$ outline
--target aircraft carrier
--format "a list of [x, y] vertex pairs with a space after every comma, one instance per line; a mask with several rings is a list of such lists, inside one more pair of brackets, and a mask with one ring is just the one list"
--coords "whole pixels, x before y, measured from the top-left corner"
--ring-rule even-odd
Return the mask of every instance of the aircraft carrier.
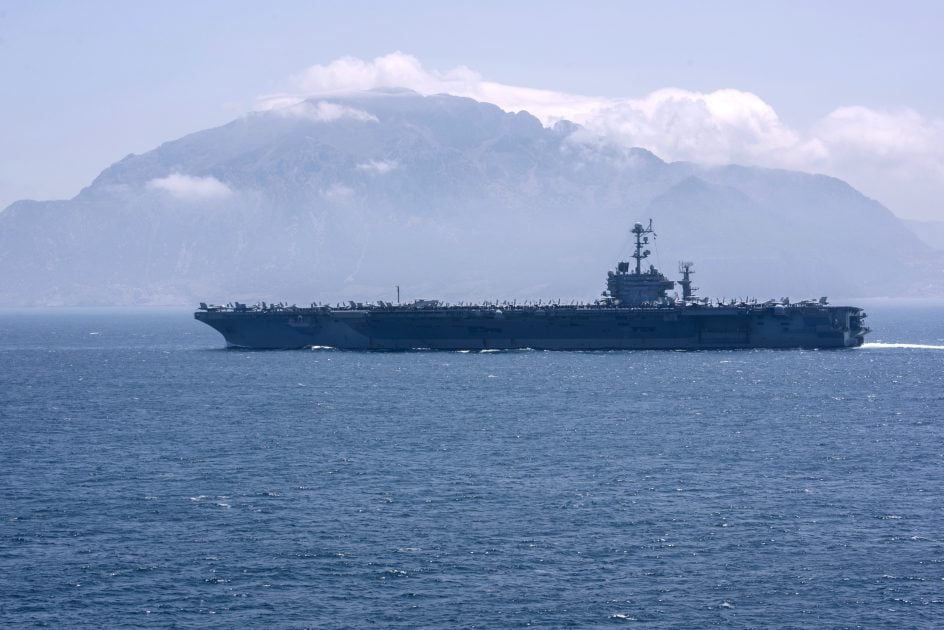
[[668, 294], [676, 285], [654, 267], [641, 264], [651, 253], [647, 246], [654, 235], [651, 220], [646, 227], [637, 222], [632, 230], [635, 242], [634, 263], [620, 262], [608, 273], [606, 287], [600, 299], [588, 304], [547, 304], [487, 303], [468, 305], [449, 305], [436, 300], [418, 300], [405, 304], [382, 302], [367, 304], [351, 302], [347, 306], [265, 304], [249, 305], [236, 302], [225, 306], [201, 304], [194, 317], [222, 333], [228, 347], [258, 349], [288, 349], [322, 347], [353, 350], [488, 350], [495, 349], [596, 350], [663, 349], [681, 350], [773, 348], [839, 348], [860, 346], [868, 329], [864, 324], [866, 313], [858, 307], [828, 305], [826, 298], [796, 302], [786, 299], [766, 301], [714, 301], [694, 296], [692, 263], [679, 263], [681, 296]]

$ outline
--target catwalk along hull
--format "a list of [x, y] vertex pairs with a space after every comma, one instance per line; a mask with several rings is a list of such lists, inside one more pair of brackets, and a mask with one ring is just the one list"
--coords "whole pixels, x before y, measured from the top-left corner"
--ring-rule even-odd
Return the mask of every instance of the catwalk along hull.
[[777, 306], [713, 306], [677, 305], [658, 307], [459, 307], [423, 308], [390, 306], [359, 308], [274, 308], [210, 309], [197, 311], [194, 317], [222, 333], [228, 346], [259, 349], [282, 349], [322, 347], [357, 350], [402, 350], [419, 349], [470, 350], [527, 348], [553, 350], [793, 348], [838, 348], [860, 346], [867, 330], [862, 324], [863, 313], [856, 307], [811, 305]]

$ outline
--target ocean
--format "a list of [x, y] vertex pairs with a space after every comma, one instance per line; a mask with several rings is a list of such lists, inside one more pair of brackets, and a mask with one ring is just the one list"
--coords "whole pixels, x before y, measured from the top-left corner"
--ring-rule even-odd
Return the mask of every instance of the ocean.
[[437, 352], [225, 351], [222, 337], [181, 310], [0, 310], [0, 624], [4, 627], [426, 627], [465, 628], [634, 626], [663, 627], [931, 628], [944, 626], [944, 302], [867, 301], [872, 331], [863, 348], [825, 351]]

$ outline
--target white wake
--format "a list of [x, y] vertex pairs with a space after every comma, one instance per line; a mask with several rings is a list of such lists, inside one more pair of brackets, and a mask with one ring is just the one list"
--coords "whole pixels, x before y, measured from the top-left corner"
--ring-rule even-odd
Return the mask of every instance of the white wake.
[[944, 350], [944, 345], [919, 344], [905, 343], [894, 343], [872, 342], [868, 342], [859, 347], [863, 349], [876, 349], [893, 348], [916, 349]]

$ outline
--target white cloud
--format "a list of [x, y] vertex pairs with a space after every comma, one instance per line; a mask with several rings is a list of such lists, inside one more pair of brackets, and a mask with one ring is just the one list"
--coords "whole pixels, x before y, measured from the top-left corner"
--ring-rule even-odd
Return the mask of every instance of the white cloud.
[[706, 93], [675, 89], [662, 89], [640, 99], [615, 100], [592, 113], [576, 120], [592, 132], [625, 145], [648, 148], [666, 160], [688, 160], [712, 164], [738, 162], [785, 166], [822, 158], [823, 150], [819, 143], [802, 137], [783, 122], [771, 106], [752, 93], [729, 89]]
[[258, 98], [256, 110], [272, 112], [282, 116], [304, 118], [318, 122], [331, 122], [343, 119], [365, 122], [378, 122], [377, 118], [368, 112], [355, 108], [327, 101], [312, 102], [301, 97], [284, 94], [275, 94]]
[[386, 174], [395, 169], [399, 166], [396, 161], [380, 160], [370, 160], [355, 166], [359, 170], [380, 175]]
[[145, 185], [151, 189], [160, 190], [182, 200], [194, 201], [207, 200], [217, 200], [226, 198], [233, 194], [232, 190], [224, 183], [212, 176], [198, 177], [175, 173], [166, 177], [152, 179]]
[[484, 80], [478, 73], [462, 65], [446, 72], [427, 70], [414, 56], [396, 52], [367, 61], [346, 56], [325, 65], [313, 65], [294, 78], [303, 96], [318, 96], [380, 88], [405, 87], [423, 94], [447, 93], [496, 104], [507, 111], [528, 111], [548, 126], [564, 119], [584, 125], [590, 133], [623, 144], [650, 149], [664, 159], [720, 163], [738, 161], [775, 163], [784, 166], [822, 156], [823, 149], [815, 140], [802, 138], [781, 121], [773, 108], [756, 95], [738, 90], [726, 89], [705, 93], [676, 89], [662, 89], [642, 98], [607, 98], [564, 93], [557, 91], [510, 85]]
[[327, 65], [313, 65], [293, 78], [306, 94], [327, 94], [366, 90], [381, 87], [408, 87], [422, 93], [429, 93], [441, 91], [444, 84], [454, 82], [465, 69], [456, 69], [444, 74], [427, 71], [415, 57], [398, 52], [376, 58], [370, 62], [349, 56], [340, 58]]
[[944, 121], [927, 118], [910, 109], [905, 109], [895, 112], [882, 112], [863, 107], [843, 107], [835, 110], [819, 122], [813, 131], [839, 156], [867, 153], [870, 160], [885, 163], [890, 166], [909, 161], [914, 156], [918, 155], [930, 160], [944, 163]]
[[326, 189], [320, 191], [320, 195], [326, 200], [332, 203], [345, 203], [352, 199], [355, 193], [354, 189], [343, 184], [335, 183], [330, 186]]
[[257, 97], [254, 109], [255, 111], [272, 112], [278, 112], [287, 115], [291, 115], [292, 109], [305, 101], [304, 97], [285, 93], [276, 93]]
[[290, 111], [306, 98], [381, 88], [408, 88], [422, 94], [447, 93], [492, 103], [508, 111], [528, 111], [548, 126], [565, 118], [586, 127], [574, 140], [611, 142], [647, 148], [665, 160], [686, 160], [711, 164], [738, 163], [821, 172], [841, 177], [905, 215], [939, 207], [944, 188], [944, 120], [928, 118], [908, 109], [889, 113], [858, 106], [837, 108], [808, 129], [796, 129], [781, 118], [773, 106], [754, 93], [733, 89], [700, 92], [674, 88], [662, 89], [640, 97], [615, 98], [589, 96], [492, 82], [463, 65], [444, 72], [426, 69], [417, 58], [399, 51], [368, 61], [346, 56], [324, 65], [314, 65], [294, 77], [299, 96], [277, 95], [272, 100]]
[[465, 66], [460, 66], [444, 72], [428, 70], [413, 56], [398, 51], [366, 61], [352, 57], [343, 57], [325, 65], [314, 65], [292, 78], [304, 96], [320, 96], [348, 93], [379, 88], [408, 88], [422, 94], [447, 93], [496, 104], [510, 111], [526, 110], [548, 124], [564, 118], [575, 120], [583, 112], [594, 112], [607, 102], [601, 99], [526, 87], [511, 86], [484, 80], [481, 75]]
[[894, 111], [882, 111], [857, 106], [838, 108], [818, 122], [812, 132], [830, 151], [823, 168], [847, 180], [861, 190], [887, 204], [897, 212], [918, 218], [944, 220], [941, 199], [944, 195], [944, 120], [926, 117], [910, 109]]

